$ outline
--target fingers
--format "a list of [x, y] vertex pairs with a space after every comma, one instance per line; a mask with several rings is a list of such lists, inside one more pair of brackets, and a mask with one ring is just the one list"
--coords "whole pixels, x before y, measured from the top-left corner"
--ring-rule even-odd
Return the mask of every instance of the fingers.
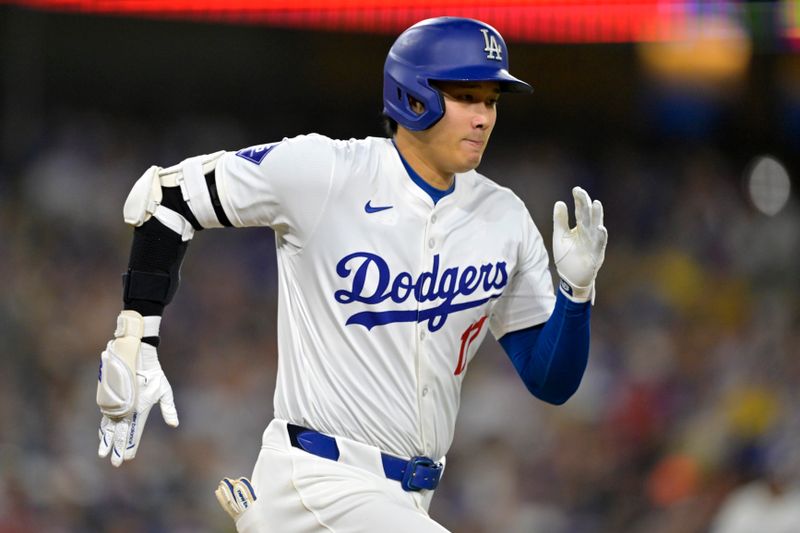
[[218, 501], [223, 508], [234, 520], [238, 520], [239, 517], [250, 508], [257, 499], [255, 492], [248, 478], [242, 477], [235, 480], [227, 477], [221, 480], [215, 492], [216, 497]]
[[602, 203], [598, 200], [594, 200], [592, 204], [591, 222], [592, 226], [596, 227], [603, 226], [603, 218], [604, 216]]
[[98, 431], [99, 441], [98, 456], [102, 458], [107, 457], [112, 447], [112, 442], [114, 431], [114, 425], [107, 416], [102, 416], [100, 427]]
[[167, 382], [165, 392], [161, 397], [159, 403], [162, 415], [163, 418], [166, 424], [172, 427], [177, 427], [179, 424], [178, 416], [174, 401], [173, 392], [171, 387]]
[[236, 496], [233, 487], [232, 480], [228, 478], [223, 478], [215, 491], [216, 498], [222, 508], [230, 515], [233, 520], [237, 520], [240, 513], [236, 500]]
[[557, 201], [554, 206], [553, 218], [554, 226], [554, 236], [560, 234], [569, 233], [569, 223], [567, 205], [562, 201]]
[[600, 232], [600, 237], [597, 241], [596, 246], [596, 250], [595, 254], [598, 267], [603, 263], [605, 255], [605, 250], [607, 245], [608, 235], [607, 229], [603, 225], [597, 227], [599, 234]]
[[591, 224], [591, 216], [590, 207], [591, 201], [587, 192], [583, 189], [579, 187], [575, 187], [573, 190], [573, 196], [575, 204], [575, 217], [578, 228], [588, 228]]
[[149, 407], [140, 412], [134, 412], [131, 418], [131, 422], [127, 436], [123, 456], [123, 461], [128, 461], [135, 458], [141, 438], [150, 411]]
[[113, 466], [118, 467], [123, 463], [127, 439], [131, 423], [131, 417], [125, 417], [114, 424], [114, 430], [112, 439], [111, 462]]
[[[117, 421], [113, 421], [104, 416], [101, 422], [101, 426], [98, 432], [100, 442], [98, 450], [98, 456], [104, 458], [111, 454], [111, 462], [115, 467], [119, 467], [125, 462], [135, 458], [150, 411], [150, 406], [142, 411], [136, 411], [130, 416]], [[177, 426], [177, 416], [172, 405], [174, 424], [169, 419], [168, 423], [173, 426]], [[169, 418], [165, 414], [165, 420]], [[162, 404], [162, 414], [164, 413]]]
[[586, 191], [580, 187], [576, 187], [572, 189], [575, 203], [575, 215], [577, 226], [581, 228], [586, 228], [590, 230], [601, 229], [607, 234], [604, 227], [604, 212], [602, 203], [598, 200], [591, 201], [590, 197]]
[[101, 428], [101, 440], [98, 454], [102, 457], [106, 457], [111, 451], [111, 463], [116, 467], [121, 466], [123, 462], [130, 460], [135, 457], [144, 427], [149, 413], [149, 408], [144, 412], [135, 412], [130, 416], [115, 422], [110, 421], [108, 429], [104, 434]]
[[[575, 214], [576, 226], [580, 228], [586, 228], [602, 226], [603, 222], [603, 205], [597, 200], [592, 201], [587, 192], [582, 188], [577, 186], [573, 188], [573, 197], [575, 205]], [[554, 225], [560, 230], [565, 231], [569, 231], [569, 220], [567, 207], [564, 202], [560, 201], [554, 205]]]
[[604, 225], [604, 215], [602, 203], [598, 200], [594, 200], [592, 204], [592, 227], [596, 235], [594, 239], [595, 243], [596, 252], [598, 256], [603, 256], [608, 237], [607, 230]]
[[119, 467], [124, 460], [124, 454], [126, 437], [130, 423], [130, 418], [125, 418], [117, 421], [113, 421], [106, 416], [102, 416], [101, 425], [98, 433], [100, 441], [98, 451], [98, 456], [104, 458], [111, 454], [111, 461], [114, 466]]

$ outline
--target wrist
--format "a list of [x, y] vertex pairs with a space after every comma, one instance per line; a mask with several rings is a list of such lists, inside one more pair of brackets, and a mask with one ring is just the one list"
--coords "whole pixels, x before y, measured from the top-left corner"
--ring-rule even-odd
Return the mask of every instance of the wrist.
[[117, 325], [113, 337], [118, 338], [126, 336], [131, 336], [155, 347], [158, 347], [161, 316], [143, 316], [137, 311], [126, 309], [120, 313], [117, 319]]
[[146, 373], [154, 371], [160, 371], [161, 369], [160, 363], [158, 357], [157, 350], [154, 346], [144, 343], [141, 346], [140, 358], [141, 366], [141, 371]]
[[582, 286], [576, 285], [561, 277], [559, 283], [559, 291], [570, 300], [577, 303], [583, 303], [590, 302], [594, 303], [595, 291], [595, 284], [593, 280], [589, 286]]
[[160, 340], [159, 335], [161, 319], [163, 317], [154, 315], [155, 316], [144, 316], [144, 333], [142, 338], [142, 342], [151, 345], [157, 349]]

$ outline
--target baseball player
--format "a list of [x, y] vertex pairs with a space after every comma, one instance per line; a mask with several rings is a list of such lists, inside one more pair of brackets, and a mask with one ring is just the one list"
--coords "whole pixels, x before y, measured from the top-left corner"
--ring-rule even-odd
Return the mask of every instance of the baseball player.
[[251, 478], [223, 479], [216, 495], [242, 532], [446, 532], [427, 513], [443, 471], [459, 407], [460, 388], [470, 361], [489, 330], [498, 339], [530, 392], [548, 403], [561, 404], [576, 391], [588, 360], [590, 308], [596, 275], [603, 261], [607, 237], [601, 204], [579, 188], [574, 189], [576, 227], [569, 227], [566, 203], [554, 204], [553, 259], [562, 282], [555, 293], [544, 243], [522, 200], [475, 171], [497, 119], [497, 101], [502, 93], [530, 93], [532, 87], [508, 73], [508, 50], [500, 34], [489, 25], [470, 19], [444, 17], [422, 21], [399, 35], [385, 62], [383, 102], [390, 137], [342, 141], [313, 134], [231, 151], [193, 157], [169, 168], [151, 167], [135, 184], [124, 206], [124, 220], [135, 227], [130, 262], [124, 278], [124, 304], [113, 339], [102, 353], [97, 398], [102, 413], [99, 454], [117, 466], [135, 457], [150, 409], [158, 402], [167, 425], [178, 426], [172, 391], [156, 357], [162, 311], [177, 291], [182, 257], [195, 232], [204, 228], [268, 226], [275, 230], [279, 278], [278, 325], [279, 359], [273, 418], [264, 432], [261, 450]]

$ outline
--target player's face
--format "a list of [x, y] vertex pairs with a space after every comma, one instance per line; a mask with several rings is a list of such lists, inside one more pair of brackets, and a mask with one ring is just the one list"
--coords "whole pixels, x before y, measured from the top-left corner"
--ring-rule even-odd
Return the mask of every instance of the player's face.
[[500, 94], [499, 84], [495, 82], [438, 82], [437, 86], [444, 96], [445, 110], [444, 116], [434, 126], [422, 133], [426, 136], [427, 151], [432, 163], [441, 171], [450, 174], [464, 172], [476, 168], [479, 164], [496, 121], [497, 115], [496, 105]]

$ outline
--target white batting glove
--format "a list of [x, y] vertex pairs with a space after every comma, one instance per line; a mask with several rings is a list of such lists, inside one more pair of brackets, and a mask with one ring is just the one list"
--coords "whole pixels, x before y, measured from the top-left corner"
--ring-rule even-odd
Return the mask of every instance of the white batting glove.
[[576, 302], [586, 302], [594, 299], [594, 284], [596, 276], [604, 260], [605, 252], [608, 236], [607, 231], [603, 224], [603, 206], [597, 199], [592, 202], [587, 192], [579, 187], [574, 187], [573, 192], [575, 207], [576, 228], [570, 229], [566, 203], [557, 201], [554, 207], [553, 253], [555, 266], [561, 279], [560, 288], [567, 297]]
[[107, 457], [111, 452], [111, 463], [118, 468], [122, 463], [135, 457], [144, 427], [151, 409], [156, 403], [160, 404], [162, 416], [169, 426], [177, 427], [179, 423], [171, 387], [159, 364], [156, 348], [149, 344], [140, 342], [143, 336], [157, 336], [160, 317], [143, 317], [135, 311], [125, 310], [119, 315], [114, 339], [108, 343], [106, 350], [102, 352], [96, 400], [103, 416], [100, 423], [98, 456]]

